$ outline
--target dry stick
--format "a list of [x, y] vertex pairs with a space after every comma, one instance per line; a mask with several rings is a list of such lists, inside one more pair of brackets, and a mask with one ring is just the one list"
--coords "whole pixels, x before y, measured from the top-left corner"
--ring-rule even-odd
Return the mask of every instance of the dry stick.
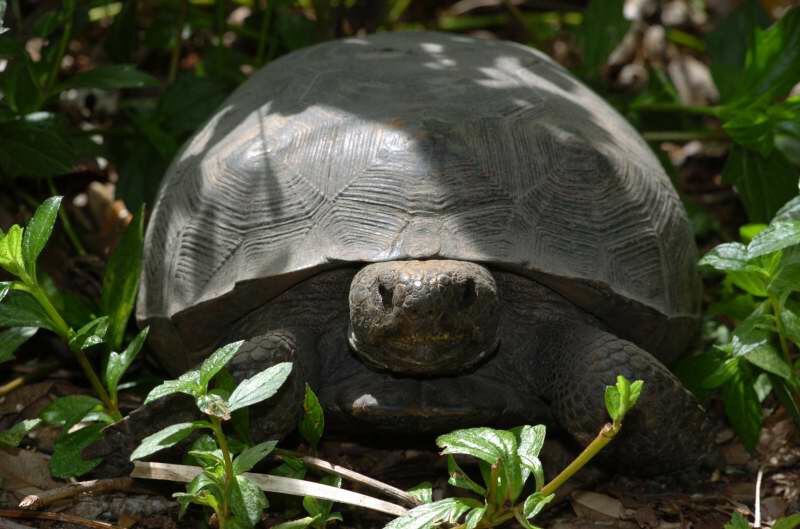
[[[355, 492], [317, 483], [285, 477], [252, 473], [244, 473], [243, 475], [252, 481], [261, 489], [268, 492], [299, 496], [313, 496], [318, 498], [357, 506], [400, 517], [408, 512], [402, 506]], [[135, 478], [164, 480], [182, 482], [189, 482], [202, 472], [201, 468], [195, 466], [135, 461], [131, 477]]]
[[[300, 456], [306, 466], [327, 473], [337, 475], [345, 479], [370, 487], [410, 506], [415, 507], [421, 504], [419, 500], [410, 494], [400, 489], [344, 467], [329, 462], [315, 457], [307, 456]], [[276, 451], [278, 456], [283, 455], [284, 451]], [[296, 456], [287, 452], [286, 454], [292, 457]]]
[[30, 511], [26, 510], [0, 510], [0, 518], [4, 517], [8, 518], [39, 519], [50, 520], [89, 527], [93, 529], [121, 529], [119, 526], [104, 522], [82, 518], [77, 516], [62, 513]]
[[763, 466], [758, 471], [755, 489], [754, 514], [754, 528], [759, 529], [761, 526], [761, 503], [760, 499], [761, 495], [761, 489], [763, 473]]
[[44, 491], [40, 493], [29, 495], [23, 498], [17, 507], [25, 509], [37, 509], [48, 506], [58, 501], [65, 499], [74, 497], [84, 493], [101, 493], [115, 491], [125, 491], [131, 489], [134, 483], [133, 479], [129, 477], [105, 479], [87, 481], [70, 484], [66, 486]]

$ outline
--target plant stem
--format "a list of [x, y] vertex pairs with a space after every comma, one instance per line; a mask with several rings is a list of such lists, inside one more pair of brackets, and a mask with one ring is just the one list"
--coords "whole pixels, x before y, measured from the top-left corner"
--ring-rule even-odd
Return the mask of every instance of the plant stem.
[[490, 506], [490, 510], [496, 504], [497, 486], [498, 477], [499, 463], [495, 463], [491, 465], [490, 481], [488, 495], [488, 503]]
[[218, 520], [220, 529], [224, 529], [226, 521], [229, 515], [229, 501], [230, 487], [233, 482], [234, 478], [232, 461], [230, 452], [225, 435], [223, 431], [220, 419], [214, 416], [210, 416], [213, 431], [218, 444], [223, 454], [225, 470], [225, 484], [223, 494], [222, 516]]
[[262, 13], [262, 24], [260, 29], [257, 50], [256, 63], [259, 67], [264, 64], [267, 39], [271, 29], [274, 10], [275, 1], [268, 0], [266, 5]]
[[[86, 255], [87, 253], [76, 233], [74, 230], [64, 207], [60, 207], [58, 210], [58, 215], [62, 225], [62, 227], [67, 235], [77, 254], [82, 257]], [[47, 180], [49, 189], [52, 195], [59, 195], [58, 191], [56, 188], [52, 177], [48, 177]]]
[[546, 496], [553, 493], [571, 477], [584, 466], [603, 448], [613, 439], [620, 429], [620, 424], [613, 424], [607, 423], [603, 427], [593, 441], [563, 470], [552, 480], [543, 487], [540, 492]]
[[182, 0], [180, 6], [180, 12], [176, 29], [175, 42], [171, 56], [167, 82], [168, 84], [172, 84], [176, 78], [182, 45], [182, 36], [188, 9], [188, 0]]
[[715, 106], [696, 106], [684, 105], [680, 103], [641, 103], [630, 106], [632, 110], [652, 112], [683, 113], [718, 117], [720, 108]]
[[75, 9], [75, 0], [64, 0], [65, 16], [65, 23], [55, 56], [54, 56], [50, 71], [40, 92], [39, 103], [40, 108], [50, 95], [50, 92], [57, 78], [64, 55], [71, 36]]
[[780, 301], [773, 296], [770, 296], [770, 300], [775, 318], [776, 327], [778, 334], [782, 352], [785, 360], [789, 366], [790, 370], [794, 371], [791, 355], [785, 333], [785, 329], [781, 317]]

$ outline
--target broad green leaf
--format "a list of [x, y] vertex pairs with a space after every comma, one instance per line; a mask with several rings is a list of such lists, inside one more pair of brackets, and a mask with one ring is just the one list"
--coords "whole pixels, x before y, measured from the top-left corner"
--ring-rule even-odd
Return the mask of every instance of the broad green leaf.
[[[429, 481], [424, 481], [407, 490], [408, 493], [422, 504], [431, 503], [433, 500], [433, 496], [432, 485]], [[452, 456], [447, 456], [451, 459], [452, 459]]]
[[264, 493], [256, 484], [246, 477], [242, 475], [237, 475], [232, 488], [231, 486], [230, 506], [235, 519], [245, 527], [254, 527], [261, 519], [262, 513], [268, 505], [267, 499]]
[[780, 519], [776, 521], [772, 527], [772, 529], [793, 529], [800, 526], [800, 512]]
[[732, 243], [723, 243], [713, 248], [700, 259], [697, 266], [707, 266], [720, 271], [744, 271], [749, 270], [749, 258], [746, 246], [737, 242]]
[[246, 448], [234, 459], [233, 464], [234, 471], [237, 475], [245, 472], [249, 472], [253, 467], [271, 452], [272, 452], [277, 444], [277, 441], [266, 441], [251, 447]]
[[190, 456], [203, 467], [206, 472], [215, 472], [224, 467], [224, 456], [222, 450], [217, 448], [214, 448], [210, 450], [191, 450], [186, 453]]
[[99, 67], [75, 75], [57, 87], [56, 92], [71, 88], [98, 88], [109, 90], [128, 88], [138, 88], [159, 85], [158, 80], [146, 73], [137, 69], [134, 65], [118, 64]]
[[151, 390], [144, 401], [144, 405], [163, 397], [175, 393], [183, 393], [195, 397], [197, 397], [205, 393], [205, 386], [200, 384], [200, 375], [199, 370], [190, 370], [183, 374], [178, 379], [168, 380], [157, 386]]
[[768, 227], [755, 236], [749, 244], [747, 248], [747, 254], [750, 259], [786, 248], [795, 245], [800, 244], [800, 220], [786, 220], [771, 223]]
[[288, 377], [292, 369], [292, 364], [289, 362], [283, 362], [269, 368], [241, 382], [232, 393], [229, 401], [231, 412], [258, 403], [271, 397], [279, 390]]
[[207, 387], [209, 383], [214, 377], [237, 353], [244, 341], [245, 340], [230, 343], [223, 346], [214, 351], [209, 357], [204, 360], [199, 369], [199, 383], [203, 388]]
[[61, 478], [77, 477], [87, 473], [100, 464], [103, 458], [96, 458], [87, 460], [82, 457], [83, 450], [91, 444], [102, 438], [102, 430], [105, 426], [104, 424], [94, 423], [79, 430], [61, 435], [54, 444], [52, 456], [49, 465], [51, 473], [54, 477]]
[[640, 380], [637, 380], [631, 383], [630, 390], [630, 398], [628, 408], [629, 411], [637, 404], [644, 386], [644, 381]]
[[201, 77], [189, 72], [178, 75], [174, 83], [167, 87], [158, 100], [157, 115], [169, 130], [176, 134], [182, 134], [194, 132], [218, 109], [229, 93], [229, 89], [224, 83], [209, 77]]
[[0, 432], [0, 446], [4, 446], [13, 448], [17, 447], [26, 435], [37, 426], [41, 423], [41, 419], [35, 419], [23, 420], [17, 423], [9, 429], [2, 432]]
[[0, 144], [0, 172], [11, 177], [27, 177], [42, 178], [50, 176], [56, 176], [70, 172], [77, 159], [77, 155], [66, 134], [55, 126], [32, 123], [21, 120], [0, 123], [0, 136], [3, 140]]
[[108, 315], [110, 319], [108, 340], [109, 346], [113, 351], [121, 348], [128, 321], [136, 300], [142, 266], [144, 208], [141, 208], [128, 225], [116, 248], [110, 257], [104, 273], [102, 292], [100, 306], [102, 313]]
[[584, 12], [582, 25], [577, 34], [582, 58], [582, 69], [590, 79], [596, 79], [600, 77], [602, 65], [605, 65], [610, 54], [623, 39], [631, 24], [623, 15], [624, 0], [592, 0]]
[[733, 358], [728, 358], [715, 369], [702, 383], [701, 387], [704, 389], [714, 389], [724, 384], [738, 373], [740, 362], [740, 358], [735, 357]]
[[605, 403], [608, 415], [612, 420], [617, 421], [620, 419], [623, 413], [623, 405], [621, 396], [617, 387], [613, 386], [606, 386], [604, 396]]
[[437, 437], [436, 443], [442, 450], [441, 454], [463, 454], [470, 455], [493, 465], [502, 459], [508, 459], [516, 453], [516, 440], [512, 432], [483, 427], [478, 428], [462, 429]]
[[706, 49], [711, 58], [710, 68], [722, 101], [727, 101], [735, 94], [741, 83], [742, 72], [748, 47], [754, 42], [756, 28], [764, 28], [770, 24], [770, 18], [757, 0], [745, 0], [740, 5], [717, 24], [715, 30], [705, 35]]
[[308, 516], [300, 519], [288, 521], [274, 526], [272, 529], [304, 529], [309, 526], [319, 518], [317, 517], [312, 517]]
[[739, 88], [736, 94], [736, 99], [749, 100], [758, 99], [769, 100], [786, 95], [792, 87], [800, 81], [800, 8], [795, 7], [789, 10], [784, 16], [765, 31], [756, 28], [754, 44], [748, 49], [744, 71], [740, 78]]
[[40, 414], [41, 419], [49, 424], [60, 426], [66, 431], [83, 419], [89, 412], [102, 409], [102, 403], [97, 399], [87, 395], [69, 395], [55, 400], [45, 407]]
[[797, 168], [788, 162], [782, 155], [777, 152], [766, 158], [753, 151], [737, 145], [732, 145], [722, 172], [723, 181], [735, 186], [744, 203], [750, 222], [766, 222], [791, 198], [797, 194]]
[[226, 421], [230, 419], [231, 415], [229, 404], [225, 398], [214, 392], [211, 392], [196, 398], [196, 404], [199, 410], [203, 413]]
[[428, 529], [443, 523], [457, 523], [461, 517], [473, 508], [482, 507], [477, 501], [466, 498], [447, 498], [432, 503], [421, 505], [410, 510], [404, 515], [395, 519], [385, 526], [384, 529]]
[[0, 240], [0, 267], [13, 275], [22, 277], [26, 269], [22, 251], [23, 229], [18, 225], [12, 225], [8, 231]]
[[527, 497], [523, 505], [523, 514], [526, 519], [531, 519], [540, 513], [544, 507], [554, 499], [555, 495], [551, 494], [546, 496], [538, 492], [537, 492]]
[[271, 471], [270, 474], [274, 475], [299, 479], [304, 479], [306, 475], [306, 468], [302, 459], [289, 457], [282, 457], [282, 463]]
[[768, 224], [758, 223], [753, 224], [746, 224], [739, 227], [739, 235], [744, 243], [749, 243], [756, 236], [765, 229], [767, 228]]
[[33, 279], [37, 278], [36, 269], [36, 263], [39, 256], [49, 239], [51, 235], [62, 199], [62, 196], [55, 196], [47, 199], [38, 207], [35, 213], [25, 228], [22, 243], [22, 255], [28, 275]]
[[518, 453], [523, 469], [523, 475], [522, 479], [523, 483], [527, 480], [528, 472], [533, 473], [536, 484], [536, 490], [541, 489], [544, 484], [544, 476], [542, 464], [538, 457], [544, 443], [546, 435], [546, 427], [543, 425], [530, 426], [526, 425], [519, 430], [519, 444]]
[[166, 448], [173, 446], [186, 438], [193, 432], [202, 428], [208, 428], [209, 424], [204, 421], [196, 421], [192, 422], [178, 423], [167, 427], [143, 439], [139, 445], [130, 456], [131, 461], [145, 457]]
[[304, 413], [303, 418], [299, 426], [299, 432], [304, 439], [315, 451], [324, 431], [324, 414], [319, 401], [316, 395], [308, 384], [305, 385], [305, 394], [303, 406]]
[[49, 330], [54, 330], [55, 326], [36, 300], [29, 294], [24, 292], [12, 291], [6, 298], [3, 303], [0, 303], [0, 327], [28, 327], [45, 328]]
[[774, 148], [774, 133], [775, 123], [764, 109], [747, 108], [728, 112], [728, 116], [723, 121], [722, 127], [731, 139], [738, 144], [755, 151], [763, 157], [769, 156]]
[[753, 386], [753, 378], [749, 371], [740, 364], [740, 368], [728, 379], [722, 387], [722, 394], [726, 415], [741, 441], [748, 450], [753, 450], [758, 440], [762, 423], [762, 410]]
[[743, 357], [753, 364], [767, 371], [788, 379], [791, 375], [791, 369], [779, 355], [771, 343], [771, 331], [764, 329], [772, 326], [772, 318], [757, 311], [753, 315], [737, 326], [734, 332], [732, 342], [732, 353], [734, 357]]
[[113, 350], [108, 357], [104, 374], [104, 379], [109, 393], [112, 397], [112, 399], [116, 399], [118, 384], [124, 374], [130, 366], [140, 351], [147, 337], [150, 327], [146, 327], [131, 341], [126, 349], [121, 354]]
[[0, 363], [12, 360], [14, 357], [14, 352], [39, 330], [35, 327], [14, 327], [0, 332]]
[[480, 507], [476, 507], [470, 510], [465, 517], [464, 524], [464, 529], [476, 529], [478, 525], [483, 518], [486, 512], [486, 506], [482, 506]]
[[779, 298], [791, 292], [800, 290], [800, 246], [793, 246], [780, 251], [780, 259], [778, 267], [771, 275], [770, 283], [767, 286], [767, 290]]
[[107, 316], [103, 316], [92, 321], [83, 326], [69, 341], [69, 345], [70, 349], [75, 351], [84, 350], [104, 342], [109, 320]]
[[797, 344], [800, 345], [800, 316], [795, 311], [788, 307], [784, 307], [781, 311], [780, 316], [785, 331], [789, 338]]
[[457, 463], [452, 455], [448, 455], [448, 470], [449, 478], [448, 482], [450, 485], [472, 491], [481, 496], [485, 496], [487, 492], [485, 488], [480, 485], [470, 478]]
[[730, 521], [724, 525], [724, 529], [751, 529], [751, 526], [739, 512], [734, 511]]
[[177, 499], [180, 507], [179, 514], [179, 519], [182, 518], [189, 504], [194, 501], [201, 492], [207, 489], [216, 489], [216, 492], [221, 493], [218, 489], [218, 487], [214, 480], [204, 473], [200, 473], [187, 486], [187, 493], [176, 493], [172, 496]]

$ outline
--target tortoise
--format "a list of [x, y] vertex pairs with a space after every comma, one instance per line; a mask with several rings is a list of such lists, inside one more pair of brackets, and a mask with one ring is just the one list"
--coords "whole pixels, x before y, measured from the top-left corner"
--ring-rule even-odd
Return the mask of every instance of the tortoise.
[[702, 461], [712, 428], [704, 410], [665, 366], [685, 352], [697, 335], [700, 301], [695, 244], [684, 207], [656, 157], [635, 130], [603, 100], [542, 53], [519, 44], [429, 32], [400, 32], [331, 41], [290, 53], [252, 75], [185, 145], [163, 181], [146, 235], [144, 276], [136, 315], [141, 324], [151, 326], [150, 341], [161, 361], [174, 375], [192, 367], [220, 344], [245, 339], [230, 368], [237, 379], [284, 360], [295, 363], [288, 385], [250, 415], [256, 438], [285, 433], [300, 417], [304, 382], [317, 391], [331, 427], [371, 432], [426, 433], [478, 425], [513, 425], [545, 421], [566, 431], [580, 444], [589, 443], [605, 420], [603, 390], [619, 374], [645, 380], [645, 391], [615, 448], [628, 468], [657, 472]]

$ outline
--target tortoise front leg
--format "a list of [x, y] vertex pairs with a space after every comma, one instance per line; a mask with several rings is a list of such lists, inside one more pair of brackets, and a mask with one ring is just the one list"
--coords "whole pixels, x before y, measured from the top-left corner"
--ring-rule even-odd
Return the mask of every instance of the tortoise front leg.
[[543, 396], [551, 402], [551, 410], [558, 423], [583, 446], [589, 443], [608, 419], [604, 404], [605, 386], [614, 384], [618, 374], [631, 380], [642, 379], [646, 384], [637, 406], [626, 418], [621, 432], [601, 455], [601, 461], [630, 473], [641, 474], [656, 474], [714, 462], [719, 458], [714, 449], [712, 421], [695, 398], [666, 367], [650, 354], [632, 343], [586, 324], [572, 325], [553, 324], [541, 330], [539, 344], [547, 344], [546, 350], [536, 356], [543, 364], [540, 372]]

